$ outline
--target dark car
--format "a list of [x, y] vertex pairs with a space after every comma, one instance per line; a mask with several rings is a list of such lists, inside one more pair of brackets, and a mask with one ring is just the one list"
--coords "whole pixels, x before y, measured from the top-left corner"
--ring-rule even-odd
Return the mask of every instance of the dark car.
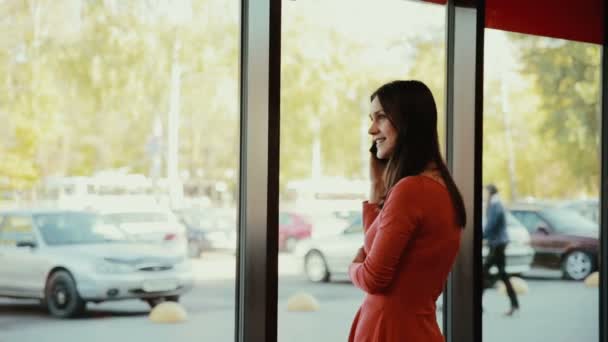
[[563, 207], [571, 209], [575, 211], [581, 215], [599, 224], [600, 215], [599, 217], [599, 199], [588, 199], [586, 200], [576, 200], [570, 201], [564, 204], [563, 203]]
[[599, 228], [597, 224], [589, 220], [572, 210], [565, 208], [550, 207], [531, 205], [520, 205], [510, 207], [512, 213], [529, 231], [531, 238], [531, 244], [535, 251], [534, 265], [551, 268], [561, 269], [566, 279], [580, 280], [584, 279], [598, 267], [599, 240]]

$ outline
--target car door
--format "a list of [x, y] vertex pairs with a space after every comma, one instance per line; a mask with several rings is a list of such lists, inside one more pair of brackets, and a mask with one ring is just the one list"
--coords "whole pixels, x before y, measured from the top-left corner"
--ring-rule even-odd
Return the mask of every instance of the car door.
[[524, 225], [529, 231], [531, 240], [531, 244], [535, 251], [534, 264], [539, 266], [548, 267], [556, 267], [559, 263], [559, 237], [555, 232], [547, 221], [542, 218], [539, 214], [534, 211], [518, 211], [513, 213]]
[[2, 280], [1, 285], [5, 294], [22, 297], [40, 298], [43, 292], [46, 273], [46, 264], [47, 262], [40, 252], [40, 246], [36, 235], [31, 217], [27, 215], [6, 215], [3, 220], [0, 232], [0, 239], [2, 247], [1, 255], [2, 265], [0, 265], [0, 272]]

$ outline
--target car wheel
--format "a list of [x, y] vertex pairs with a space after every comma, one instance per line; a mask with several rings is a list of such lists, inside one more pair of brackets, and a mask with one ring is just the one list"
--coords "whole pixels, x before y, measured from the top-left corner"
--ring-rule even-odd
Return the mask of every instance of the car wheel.
[[80, 296], [77, 290], [76, 283], [70, 273], [66, 271], [56, 271], [49, 278], [45, 290], [45, 297], [44, 301], [51, 315], [61, 318], [68, 318], [77, 316], [83, 313], [86, 308], [86, 303]]
[[311, 251], [306, 255], [305, 260], [305, 269], [306, 275], [310, 281], [315, 282], [328, 282], [330, 278], [330, 275], [325, 258], [319, 251]]
[[563, 274], [566, 279], [577, 280], [583, 280], [593, 271], [594, 267], [594, 263], [592, 255], [588, 253], [581, 251], [572, 251], [565, 256], [562, 262], [562, 268]]

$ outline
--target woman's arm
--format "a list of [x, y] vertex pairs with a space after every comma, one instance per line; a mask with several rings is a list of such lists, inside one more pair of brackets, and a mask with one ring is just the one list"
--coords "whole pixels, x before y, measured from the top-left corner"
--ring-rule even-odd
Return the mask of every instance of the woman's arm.
[[380, 211], [379, 206], [375, 203], [371, 203], [368, 201], [364, 201], [363, 204], [362, 217], [364, 232], [367, 232], [369, 228], [377, 218]]
[[412, 235], [419, 224], [421, 213], [418, 200], [420, 193], [417, 189], [417, 182], [413, 179], [406, 178], [397, 183], [386, 200], [383, 211], [378, 219], [378, 228], [371, 248], [363, 262], [350, 264], [349, 272], [350, 278], [356, 286], [370, 294], [381, 293], [390, 286], [395, 275], [399, 261]]

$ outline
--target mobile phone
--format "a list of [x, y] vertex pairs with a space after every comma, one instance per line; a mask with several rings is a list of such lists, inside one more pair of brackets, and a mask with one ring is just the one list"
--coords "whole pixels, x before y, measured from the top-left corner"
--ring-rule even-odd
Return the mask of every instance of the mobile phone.
[[377, 147], [375, 143], [372, 143], [372, 144], [369, 150], [375, 160], [379, 161], [383, 163], [385, 163], [388, 161], [385, 159], [381, 159], [377, 157], [377, 151], [378, 153]]
[[375, 157], [377, 153], [377, 148], [375, 142], [372, 142], [372, 144], [369, 150]]

